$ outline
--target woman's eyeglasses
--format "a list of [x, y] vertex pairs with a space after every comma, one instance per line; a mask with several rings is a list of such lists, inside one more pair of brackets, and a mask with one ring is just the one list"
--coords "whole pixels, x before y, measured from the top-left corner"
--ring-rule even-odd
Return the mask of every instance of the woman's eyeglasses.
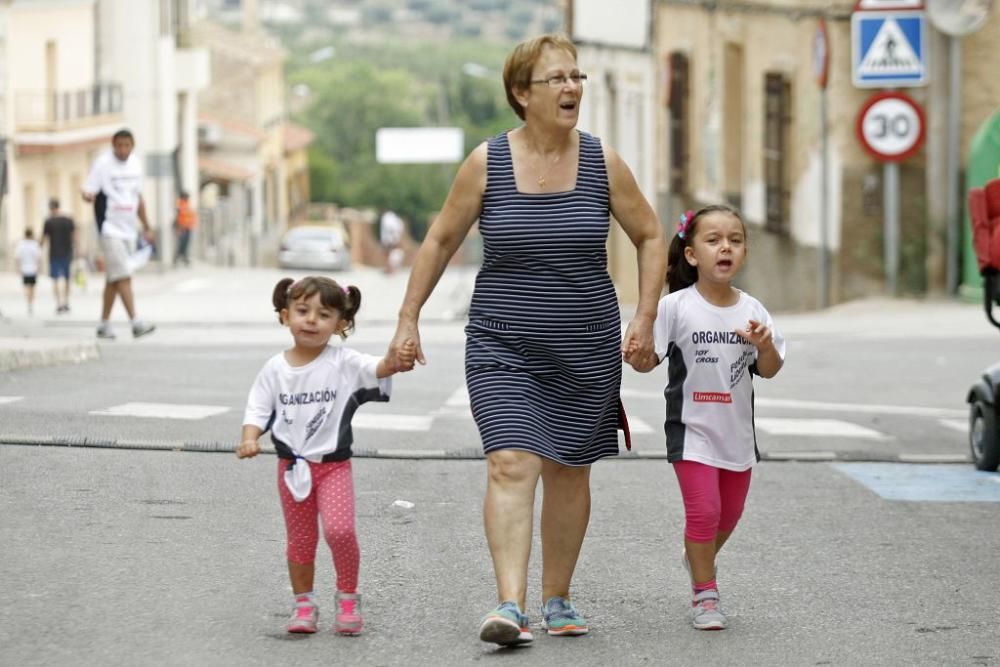
[[544, 79], [530, 80], [530, 84], [546, 84], [551, 88], [559, 89], [565, 86], [569, 81], [580, 87], [587, 79], [587, 74], [581, 73], [566, 76], [564, 75], [555, 75]]

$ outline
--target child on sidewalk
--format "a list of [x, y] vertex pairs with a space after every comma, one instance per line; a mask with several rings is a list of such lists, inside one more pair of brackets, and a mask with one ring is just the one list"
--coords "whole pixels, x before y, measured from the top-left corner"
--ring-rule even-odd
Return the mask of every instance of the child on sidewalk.
[[22, 278], [27, 307], [27, 312], [29, 316], [33, 314], [34, 293], [40, 266], [42, 252], [39, 242], [34, 238], [33, 229], [27, 228], [24, 233], [24, 238], [19, 241], [15, 249], [14, 255]]
[[716, 630], [726, 628], [727, 620], [720, 607], [716, 575], [716, 556], [733, 531], [743, 511], [753, 464], [759, 460], [754, 429], [752, 375], [771, 378], [781, 369], [785, 354], [785, 342], [762, 303], [731, 285], [747, 256], [746, 228], [737, 211], [723, 206], [710, 206], [682, 216], [668, 253], [668, 295], [660, 300], [654, 328], [654, 339], [657, 359], [635, 367], [642, 372], [667, 358], [666, 417], [665, 425], [668, 455], [678, 480], [685, 509], [683, 566], [688, 571], [693, 591], [692, 622], [695, 629]]
[[352, 328], [362, 298], [356, 286], [342, 287], [329, 278], [309, 276], [296, 281], [286, 277], [275, 285], [272, 300], [280, 322], [291, 330], [294, 346], [270, 358], [258, 375], [250, 391], [237, 456], [244, 459], [259, 454], [258, 438], [269, 429], [278, 457], [278, 486], [287, 529], [287, 561], [295, 603], [287, 628], [290, 633], [315, 633], [319, 613], [313, 591], [319, 516], [322, 520], [325, 540], [332, 551], [337, 581], [335, 631], [349, 636], [361, 633], [363, 623], [358, 592], [359, 550], [355, 528], [355, 504], [351, 463], [351, 417], [363, 402], [389, 400], [392, 374], [412, 368], [416, 345], [407, 343], [398, 359], [382, 358], [327, 344], [334, 333], [345, 339]]

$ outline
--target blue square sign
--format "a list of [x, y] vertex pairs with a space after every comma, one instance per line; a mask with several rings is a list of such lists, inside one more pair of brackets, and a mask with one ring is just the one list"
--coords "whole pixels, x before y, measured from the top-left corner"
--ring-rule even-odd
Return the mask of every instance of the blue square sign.
[[863, 11], [852, 13], [852, 72], [854, 85], [863, 88], [904, 87], [924, 86], [927, 81], [927, 54], [925, 17], [922, 11]]

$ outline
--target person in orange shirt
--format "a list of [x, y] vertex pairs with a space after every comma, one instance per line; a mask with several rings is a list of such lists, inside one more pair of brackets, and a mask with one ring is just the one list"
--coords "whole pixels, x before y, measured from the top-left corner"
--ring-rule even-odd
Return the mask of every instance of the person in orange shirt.
[[188, 193], [181, 191], [176, 206], [176, 213], [175, 226], [177, 237], [176, 250], [173, 263], [176, 267], [181, 261], [186, 265], [190, 265], [188, 251], [191, 235], [198, 223], [197, 213], [190, 203]]

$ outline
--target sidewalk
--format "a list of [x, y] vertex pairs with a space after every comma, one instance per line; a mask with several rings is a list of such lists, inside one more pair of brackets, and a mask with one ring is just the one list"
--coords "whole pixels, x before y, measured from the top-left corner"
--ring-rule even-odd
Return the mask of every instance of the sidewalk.
[[[134, 277], [137, 315], [163, 329], [189, 328], [243, 330], [266, 327], [268, 332], [278, 332], [270, 294], [278, 280], [284, 277], [298, 278], [310, 273], [272, 268], [222, 268], [206, 265], [161, 272], [155, 264]], [[78, 362], [98, 357], [100, 353], [95, 333], [101, 307], [103, 275], [92, 274], [84, 291], [74, 288], [70, 297], [71, 313], [56, 315], [51, 279], [42, 276], [36, 289], [34, 316], [28, 317], [21, 284], [13, 277], [0, 283], [0, 372], [19, 368]], [[342, 285], [358, 285], [362, 292], [362, 319], [365, 325], [393, 326], [406, 288], [408, 272], [387, 275], [377, 268], [360, 267], [330, 275]], [[475, 268], [450, 267], [422, 311], [421, 322], [454, 322], [464, 318], [475, 277]], [[112, 324], [121, 341], [130, 339], [127, 320], [121, 302], [116, 302], [112, 315]], [[159, 331], [150, 336], [151, 341], [163, 332]]]
[[[165, 328], [226, 329], [230, 332], [270, 331], [275, 322], [269, 299], [274, 285], [283, 276], [299, 277], [308, 273], [272, 269], [222, 268], [206, 265], [162, 272], [153, 264], [134, 279], [138, 316]], [[0, 284], [0, 372], [17, 368], [79, 362], [100, 356], [94, 333], [100, 310], [103, 276], [91, 274], [85, 292], [75, 288], [71, 296], [71, 313], [56, 316], [50, 280], [43, 276], [36, 290], [35, 317], [27, 317], [21, 286], [14, 276]], [[840, 338], [990, 338], [998, 335], [986, 319], [981, 305], [949, 300], [892, 299], [875, 297], [838, 305], [822, 311], [773, 314], [783, 334], [790, 339], [805, 336], [830, 336]], [[408, 272], [387, 275], [377, 268], [362, 267], [333, 275], [338, 282], [360, 286], [363, 296], [361, 319], [365, 326], [379, 328], [382, 336], [391, 331], [405, 291]], [[423, 310], [421, 322], [462, 322], [474, 284], [476, 267], [449, 267]], [[120, 337], [129, 338], [123, 307], [117, 302], [111, 319]], [[635, 306], [623, 305], [623, 319], [628, 319]]]

